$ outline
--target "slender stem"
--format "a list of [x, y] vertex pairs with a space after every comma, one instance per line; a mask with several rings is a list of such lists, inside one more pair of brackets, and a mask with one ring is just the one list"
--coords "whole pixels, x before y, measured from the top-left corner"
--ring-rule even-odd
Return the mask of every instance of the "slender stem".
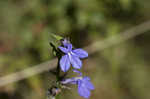
[[60, 79], [60, 71], [59, 60], [58, 62], [57, 67], [56, 71], [57, 69], [56, 73], [57, 71], [56, 76], [58, 82]]
[[61, 54], [58, 50], [53, 43], [50, 42], [50, 46], [54, 49], [52, 50], [56, 52], [57, 59], [58, 57], [58, 62], [56, 70], [56, 78], [58, 82], [60, 79], [60, 70], [59, 61], [61, 57]]

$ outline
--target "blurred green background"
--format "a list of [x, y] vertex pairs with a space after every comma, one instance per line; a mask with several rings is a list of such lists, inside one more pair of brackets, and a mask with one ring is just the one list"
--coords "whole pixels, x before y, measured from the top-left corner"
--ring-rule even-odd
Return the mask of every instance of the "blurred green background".
[[[50, 40], [50, 34], [52, 33], [66, 37], [70, 37], [72, 42], [75, 47], [84, 47], [95, 42], [99, 40], [103, 40], [116, 35], [122, 31], [128, 30], [131, 27], [146, 21], [150, 19], [150, 0], [0, 0], [0, 77], [19, 71], [52, 59], [54, 58], [52, 51], [49, 45]], [[88, 59], [84, 60], [83, 70], [86, 74], [90, 76], [95, 87], [95, 91], [92, 91], [91, 99], [150, 99], [150, 81], [149, 77], [150, 73], [150, 45], [150, 31], [148, 31], [141, 35], [135, 37], [127, 41], [108, 48], [98, 52], [92, 54]], [[0, 88], [0, 99], [46, 99], [46, 90], [51, 86], [50, 82], [55, 78], [48, 72], [44, 72], [44, 73], [30, 77], [27, 79], [19, 81], [15, 83], [9, 84]], [[77, 94], [77, 90], [71, 89], [73, 90], [67, 90], [61, 93], [59, 99], [83, 99]]]

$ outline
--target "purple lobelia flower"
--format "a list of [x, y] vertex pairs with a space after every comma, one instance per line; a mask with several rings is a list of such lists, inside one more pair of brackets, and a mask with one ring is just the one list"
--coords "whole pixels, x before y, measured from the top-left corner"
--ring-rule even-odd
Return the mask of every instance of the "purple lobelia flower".
[[84, 77], [80, 77], [82, 76], [78, 77], [67, 79], [61, 82], [63, 84], [77, 84], [78, 86], [78, 91], [79, 95], [85, 98], [89, 98], [91, 93], [89, 92], [92, 90], [94, 90], [94, 86], [93, 85], [90, 81], [90, 78], [86, 76]]
[[60, 64], [61, 70], [65, 72], [69, 70], [71, 63], [72, 65], [75, 69], [80, 69], [82, 66], [82, 61], [80, 59], [88, 57], [88, 53], [82, 49], [80, 48], [76, 49], [72, 49], [72, 44], [70, 43], [66, 40], [64, 40], [63, 43], [64, 46], [60, 46], [58, 47], [64, 54], [65, 52], [65, 55], [61, 57], [59, 64]]
[[90, 78], [88, 77], [83, 77], [83, 78], [78, 80], [78, 91], [79, 95], [85, 98], [89, 98], [90, 96], [90, 91], [93, 90], [94, 90], [94, 86], [93, 85], [90, 81]]

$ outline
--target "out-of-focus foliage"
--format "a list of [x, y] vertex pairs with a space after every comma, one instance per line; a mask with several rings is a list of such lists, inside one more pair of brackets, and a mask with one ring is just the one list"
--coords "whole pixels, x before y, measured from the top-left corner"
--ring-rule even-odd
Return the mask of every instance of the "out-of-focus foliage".
[[[150, 19], [150, 13], [149, 15], [150, 5], [149, 7], [150, 1], [148, 0], [0, 0], [0, 77], [14, 72], [19, 71], [32, 66], [51, 59], [53, 58], [52, 50], [49, 45], [49, 42], [52, 41], [51, 36], [52, 33], [66, 37], [70, 37], [73, 44], [77, 47], [83, 47], [89, 44], [98, 40], [102, 40], [108, 38], [117, 34], [121, 31], [124, 31], [129, 28]], [[150, 64], [149, 60], [150, 52], [149, 53], [150, 48], [149, 44], [150, 40], [150, 36], [149, 32], [144, 34], [126, 42], [93, 54], [89, 59], [84, 61], [84, 69], [91, 77], [96, 89], [92, 94], [91, 99], [150, 99], [150, 93], [149, 95], [150, 87], [150, 81], [148, 76], [150, 75]], [[34, 76], [22, 81], [4, 86], [5, 87], [0, 88], [0, 99], [45, 99], [46, 93], [47, 88], [51, 85], [50, 82], [55, 78], [49, 73], [47, 72], [40, 75]], [[60, 94], [60, 99], [68, 97], [68, 99], [75, 97], [74, 99], [78, 99], [80, 98], [73, 89], [70, 91], [66, 91]]]

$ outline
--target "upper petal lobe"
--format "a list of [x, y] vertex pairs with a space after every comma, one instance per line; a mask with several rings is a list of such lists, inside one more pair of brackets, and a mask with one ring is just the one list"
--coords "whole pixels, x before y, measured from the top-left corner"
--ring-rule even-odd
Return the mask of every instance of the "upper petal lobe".
[[78, 56], [80, 58], [84, 58], [88, 57], [88, 53], [84, 50], [80, 48], [78, 49], [76, 49], [72, 51], [72, 52]]
[[70, 51], [66, 48], [61, 46], [58, 47], [62, 52], [67, 53]]
[[66, 46], [69, 51], [72, 51], [72, 44], [67, 44]]

